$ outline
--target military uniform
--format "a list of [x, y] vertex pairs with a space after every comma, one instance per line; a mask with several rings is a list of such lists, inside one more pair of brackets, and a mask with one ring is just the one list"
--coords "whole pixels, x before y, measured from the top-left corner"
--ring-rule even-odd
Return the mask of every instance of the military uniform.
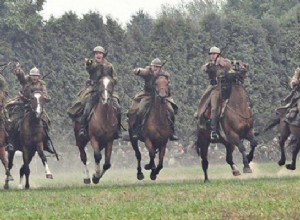
[[[19, 95], [15, 96], [13, 99], [9, 100], [6, 106], [10, 119], [12, 122], [23, 117], [24, 110], [23, 109], [25, 108], [20, 105], [24, 105], [24, 100], [23, 102], [22, 96], [23, 96], [30, 99], [32, 91], [37, 90], [42, 92], [43, 98], [44, 98], [46, 102], [50, 102], [51, 99], [48, 94], [46, 87], [46, 83], [42, 80], [40, 79], [35, 83], [30, 79], [30, 75], [25, 75], [24, 71], [21, 69], [16, 69], [15, 71], [15, 75], [16, 75], [22, 87], [22, 89]], [[48, 115], [45, 109], [41, 116], [41, 118], [46, 124], [48, 128], [50, 125], [50, 120]]]
[[[162, 75], [166, 76], [169, 81], [170, 75], [168, 72], [161, 69], [159, 73], [156, 74], [152, 71], [150, 66], [143, 68], [137, 68], [133, 70], [134, 74], [138, 75], [144, 79], [144, 89], [136, 95], [134, 96], [133, 101], [128, 113], [128, 117], [132, 119], [129, 123], [134, 128], [133, 133], [134, 138], [137, 138], [138, 134], [137, 134], [139, 130], [143, 123], [145, 114], [150, 107], [151, 97], [155, 88], [154, 87], [154, 83], [156, 79], [157, 75]], [[166, 98], [168, 106], [168, 110], [169, 110], [173, 127], [172, 126], [173, 134], [170, 140], [176, 140], [178, 139], [175, 134], [175, 115], [178, 111], [178, 107], [171, 96], [170, 94], [169, 97]], [[157, 57], [157, 59], [161, 62]]]
[[[226, 74], [234, 74], [231, 65], [231, 61], [222, 57], [218, 55], [216, 59], [205, 64], [200, 68], [206, 75], [207, 73], [210, 80], [210, 84], [202, 96], [196, 113], [195, 112], [195, 117], [201, 119], [209, 103], [211, 107], [211, 120], [210, 124], [211, 128], [211, 139], [217, 139], [218, 137], [216, 130], [217, 130], [218, 119], [220, 111], [221, 93], [221, 84], [219, 83]], [[209, 54], [213, 53], [216, 54], [220, 54], [220, 49], [216, 47], [212, 47]]]
[[[118, 80], [116, 71], [111, 63], [107, 61], [104, 57], [101, 63], [100, 63], [95, 60], [86, 60], [86, 70], [89, 74], [89, 79], [86, 83], [86, 86], [80, 91], [78, 95], [78, 99], [72, 107], [67, 110], [69, 116], [74, 120], [79, 120], [81, 127], [80, 132], [80, 136], [87, 137], [88, 118], [91, 111], [95, 103], [92, 102], [93, 95], [98, 92], [97, 82], [104, 76], [110, 76], [113, 80], [115, 86]], [[121, 136], [121, 108], [119, 102], [119, 97], [117, 93], [113, 91], [112, 98], [113, 104], [117, 111], [118, 115], [118, 128], [119, 126], [118, 134], [118, 138], [122, 137]], [[100, 46], [94, 47], [94, 52], [98, 52], [106, 54], [104, 48]]]
[[0, 75], [0, 125], [3, 129], [4, 127], [2, 126], [4, 126], [6, 121], [5, 110], [3, 107], [4, 107], [4, 101], [7, 95], [8, 91], [8, 87], [7, 83], [5, 79], [2, 75], [1, 73]]
[[[295, 117], [300, 111], [300, 92], [299, 94], [300, 88], [300, 67], [298, 67], [294, 72], [294, 74], [290, 82], [290, 85], [293, 90], [295, 90], [295, 93], [291, 99], [290, 103], [290, 107], [292, 107], [289, 111], [288, 115], [287, 113], [287, 118], [291, 119], [295, 118]], [[296, 101], [296, 106], [294, 107], [293, 103], [295, 103]]]

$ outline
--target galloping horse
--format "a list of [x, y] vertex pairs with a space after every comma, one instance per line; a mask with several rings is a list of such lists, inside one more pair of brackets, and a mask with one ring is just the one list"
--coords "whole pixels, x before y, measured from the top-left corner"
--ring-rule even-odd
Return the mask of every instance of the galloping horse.
[[[145, 170], [151, 170], [150, 179], [155, 180], [160, 171], [163, 167], [163, 161], [165, 153], [167, 143], [172, 133], [171, 126], [170, 114], [168, 110], [167, 98], [169, 94], [169, 80], [163, 75], [161, 75], [156, 78], [154, 85], [155, 87], [155, 91], [152, 95], [151, 100], [151, 107], [147, 117], [142, 128], [142, 137], [139, 138], [139, 140], [144, 142], [149, 152], [150, 159], [149, 163], [145, 165]], [[142, 180], [144, 177], [141, 167], [141, 154], [138, 145], [138, 140], [132, 137], [132, 132], [133, 128], [130, 122], [129, 124], [129, 134], [131, 143], [134, 150], [136, 158], [138, 163], [137, 172], [137, 179]], [[159, 162], [156, 168], [155, 163], [155, 156], [158, 151], [159, 153]]]
[[29, 180], [30, 170], [29, 165], [32, 159], [37, 151], [39, 156], [40, 157], [45, 168], [46, 178], [53, 179], [53, 176], [49, 168], [47, 163], [47, 159], [44, 153], [44, 149], [47, 139], [47, 135], [43, 125], [44, 124], [41, 118], [41, 114], [43, 113], [45, 101], [41, 91], [35, 89], [32, 93], [30, 98], [22, 97], [24, 101], [25, 105], [25, 114], [23, 119], [20, 125], [20, 128], [18, 140], [18, 144], [13, 151], [8, 151], [9, 165], [9, 170], [12, 168], [14, 155], [16, 150], [22, 151], [23, 155], [23, 164], [20, 170], [20, 182], [19, 187], [22, 188], [22, 182], [24, 174], [26, 179], [25, 185], [25, 189], [30, 189]]
[[[109, 76], [103, 76], [97, 83], [98, 87], [98, 91], [96, 95], [92, 101], [97, 101], [97, 103], [93, 110], [92, 115], [89, 122], [88, 129], [88, 139], [83, 139], [79, 137], [79, 133], [80, 125], [78, 122], [75, 122], [74, 129], [76, 144], [79, 148], [81, 161], [82, 161], [85, 167], [85, 171], [84, 184], [90, 184], [89, 171], [87, 165], [87, 158], [85, 150], [86, 143], [87, 144], [89, 140], [91, 144], [94, 151], [94, 156], [96, 168], [92, 180], [94, 184], [97, 184], [103, 175], [111, 166], [110, 162], [113, 142], [117, 134], [118, 129], [117, 110], [113, 105], [112, 96], [114, 88], [113, 79]], [[101, 172], [100, 165], [100, 161], [102, 157], [101, 152], [105, 148], [105, 161], [103, 166], [103, 170]]]
[[[254, 140], [253, 123], [253, 117], [249, 107], [247, 94], [242, 83], [235, 76], [227, 81], [222, 81], [220, 82], [228, 85], [227, 89], [229, 97], [224, 97], [226, 92], [222, 90], [221, 94], [222, 98], [221, 117], [219, 123], [220, 138], [215, 142], [224, 144], [226, 150], [226, 162], [230, 165], [234, 176], [240, 175], [240, 173], [233, 161], [232, 154], [235, 146], [237, 146], [242, 155], [243, 159], [244, 169], [243, 168], [244, 173], [251, 173], [252, 171], [249, 165], [253, 158], [254, 150], [257, 145], [255, 138]], [[196, 144], [198, 153], [201, 157], [202, 161], [202, 167], [205, 178], [205, 182], [208, 181], [207, 171], [208, 167], [208, 161], [207, 156], [208, 152], [208, 148], [211, 142], [209, 129], [205, 126], [200, 126], [198, 123], [197, 128], [197, 139]], [[245, 139], [250, 141], [251, 150], [247, 156], [246, 151], [243, 141]], [[207, 107], [205, 114], [210, 110]]]

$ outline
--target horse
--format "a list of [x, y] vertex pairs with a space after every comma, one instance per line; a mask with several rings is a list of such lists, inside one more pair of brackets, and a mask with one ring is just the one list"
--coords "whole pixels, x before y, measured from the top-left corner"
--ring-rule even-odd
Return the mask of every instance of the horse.
[[[166, 147], [168, 141], [172, 133], [170, 115], [168, 108], [168, 104], [166, 99], [169, 95], [169, 82], [166, 76], [160, 75], [156, 77], [154, 84], [155, 89], [151, 97], [150, 106], [149, 112], [142, 127], [142, 136], [137, 139], [133, 137], [133, 124], [129, 122], [129, 133], [130, 141], [134, 150], [137, 161], [137, 179], [140, 180], [144, 179], [144, 177], [141, 166], [141, 155], [138, 144], [138, 140], [143, 141], [149, 153], [150, 160], [148, 164], [146, 164], [144, 168], [147, 170], [151, 170], [150, 176], [151, 180], [156, 180], [158, 174], [163, 167], [163, 160], [165, 155]], [[155, 164], [155, 158], [157, 151], [159, 154], [159, 161], [157, 167]], [[128, 121], [131, 121], [130, 117]]]
[[19, 188], [23, 188], [22, 184], [24, 175], [26, 179], [25, 186], [25, 190], [30, 188], [29, 180], [30, 170], [29, 165], [32, 159], [36, 152], [38, 152], [38, 154], [41, 159], [45, 169], [46, 178], [53, 179], [53, 176], [49, 168], [46, 157], [44, 153], [45, 144], [47, 140], [47, 134], [44, 127], [44, 123], [41, 118], [41, 116], [44, 110], [45, 100], [43, 97], [42, 92], [38, 90], [33, 90], [29, 98], [22, 96], [22, 98], [24, 101], [25, 113], [20, 125], [20, 129], [18, 137], [18, 144], [13, 151], [9, 150], [8, 153], [8, 166], [9, 170], [12, 168], [13, 164], [14, 155], [16, 150], [20, 150], [23, 155], [23, 164], [20, 170], [20, 177]]
[[[224, 77], [219, 84], [221, 91], [222, 102], [221, 109], [221, 114], [219, 122], [219, 130], [220, 136], [218, 140], [213, 143], [220, 143], [224, 145], [226, 149], [226, 161], [231, 167], [233, 175], [237, 176], [241, 174], [233, 160], [232, 154], [235, 146], [237, 146], [242, 155], [244, 167], [243, 170], [244, 173], [253, 173], [249, 165], [253, 158], [255, 147], [257, 146], [257, 142], [254, 137], [253, 124], [253, 116], [249, 106], [247, 93], [243, 85], [237, 77], [227, 78]], [[201, 126], [197, 122], [197, 141], [196, 139], [197, 153], [201, 158], [202, 167], [204, 174], [204, 181], [207, 182], [208, 178], [207, 172], [208, 168], [208, 148], [212, 141], [210, 137], [210, 130], [205, 126]], [[250, 142], [251, 149], [248, 155], [246, 155], [246, 150], [243, 142], [244, 138]], [[209, 107], [208, 105], [204, 114], [209, 115]]]
[[[81, 138], [79, 135], [80, 126], [79, 122], [75, 122], [74, 126], [74, 130], [76, 145], [79, 149], [80, 155], [81, 160], [84, 165], [84, 184], [90, 184], [90, 180], [89, 171], [87, 165], [87, 156], [85, 151], [85, 147], [89, 141], [94, 151], [95, 168], [95, 172], [93, 175], [92, 180], [94, 184], [97, 184], [104, 174], [111, 166], [110, 160], [111, 160], [112, 147], [113, 143], [118, 131], [118, 125], [117, 110], [113, 104], [112, 95], [114, 90], [114, 86], [113, 79], [109, 76], [104, 76], [95, 84], [98, 86], [98, 90], [96, 94], [92, 99], [92, 101], [97, 103], [93, 109], [91, 117], [88, 124], [88, 138]], [[105, 148], [105, 161], [103, 165], [103, 170], [100, 169], [100, 161], [102, 158], [101, 151]]]

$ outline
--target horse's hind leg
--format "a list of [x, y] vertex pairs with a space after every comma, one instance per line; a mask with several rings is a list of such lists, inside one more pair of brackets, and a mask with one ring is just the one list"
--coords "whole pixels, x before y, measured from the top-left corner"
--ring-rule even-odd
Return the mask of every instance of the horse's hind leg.
[[10, 177], [10, 172], [8, 168], [8, 161], [6, 157], [5, 148], [6, 147], [0, 147], [0, 158], [2, 162], [5, 169], [5, 173], [6, 177], [4, 187], [4, 189], [8, 189], [9, 187], [9, 183], [8, 185]]
[[45, 169], [46, 177], [46, 178], [51, 179], [53, 179], [53, 176], [49, 168], [47, 161], [47, 159], [44, 153], [43, 148], [42, 146], [38, 146], [37, 149], [38, 154], [41, 159]]
[[135, 156], [137, 160], [137, 178], [138, 180], [142, 180], [144, 179], [144, 175], [142, 171], [141, 164], [141, 155], [138, 145], [138, 140], [132, 138], [131, 130], [129, 130], [130, 137], [130, 141], [133, 149], [135, 152]]
[[246, 150], [242, 140], [240, 140], [237, 145], [240, 152], [241, 152], [243, 160], [244, 167], [243, 170], [244, 173], [252, 173], [252, 171], [249, 165], [249, 164], [246, 154]]
[[157, 176], [152, 174], [154, 174], [156, 169], [155, 160], [156, 152], [154, 147], [152, 143], [149, 139], [146, 139], [145, 142], [145, 144], [148, 150], [150, 159], [148, 164], [145, 165], [145, 169], [147, 170], [151, 170], [151, 173], [150, 178], [153, 180], [155, 180], [154, 176]]
[[166, 146], [165, 144], [164, 146], [160, 148], [159, 155], [159, 162], [155, 170], [152, 170], [150, 177], [153, 180], [155, 180], [160, 171], [163, 167], [163, 162], [165, 154]]
[[290, 170], [294, 170], [296, 169], [296, 165], [297, 155], [300, 149], [300, 144], [298, 140], [297, 139], [297, 143], [293, 146], [292, 157], [292, 163], [290, 164], [288, 164], [287, 163], [286, 168]]
[[226, 161], [230, 166], [232, 170], [232, 174], [235, 176], [237, 176], [241, 175], [241, 174], [236, 165], [234, 164], [233, 159], [233, 155], [232, 155], [234, 147], [232, 145], [228, 144], [225, 145], [226, 149]]

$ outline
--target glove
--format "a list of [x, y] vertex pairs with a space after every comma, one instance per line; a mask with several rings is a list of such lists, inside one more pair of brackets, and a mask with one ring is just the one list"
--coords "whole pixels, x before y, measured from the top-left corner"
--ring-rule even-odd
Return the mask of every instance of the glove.
[[133, 72], [136, 76], [137, 75], [140, 73], [140, 68], [135, 68], [134, 70], [133, 68]]
[[92, 65], [93, 61], [92, 59], [85, 59], [85, 63], [87, 67], [88, 66]]

